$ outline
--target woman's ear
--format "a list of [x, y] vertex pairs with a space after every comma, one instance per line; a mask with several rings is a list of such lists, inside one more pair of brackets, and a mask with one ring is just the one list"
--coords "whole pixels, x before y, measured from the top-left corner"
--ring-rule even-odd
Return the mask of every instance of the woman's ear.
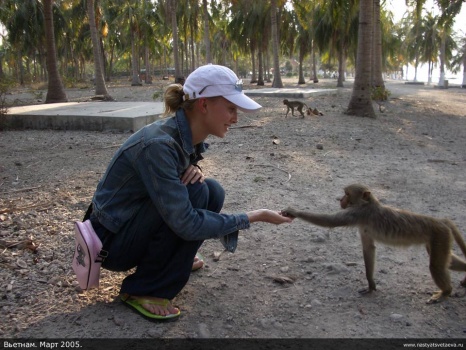
[[205, 112], [206, 111], [207, 103], [206, 104], [207, 99], [205, 98], [199, 98], [198, 101], [199, 107], [202, 112]]

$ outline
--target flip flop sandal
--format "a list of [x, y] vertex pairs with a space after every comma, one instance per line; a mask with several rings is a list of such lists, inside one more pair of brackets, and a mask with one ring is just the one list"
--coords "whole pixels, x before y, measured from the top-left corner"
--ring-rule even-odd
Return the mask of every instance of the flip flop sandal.
[[[199, 261], [205, 262], [203, 255], [199, 253], [196, 253], [196, 257], [200, 260]], [[191, 272], [192, 271], [193, 272], [198, 270], [202, 268], [205, 265], [200, 266], [202, 267], [192, 268]]]
[[154, 300], [150, 299], [131, 299], [131, 297], [127, 295], [122, 295], [121, 300], [123, 304], [130, 308], [134, 311], [141, 315], [148, 320], [153, 322], [164, 321], [172, 321], [177, 319], [181, 314], [180, 310], [175, 314], [170, 314], [165, 316], [161, 315], [157, 315], [152, 313], [144, 308], [141, 304], [148, 304], [157, 305], [165, 307], [169, 306], [171, 302], [167, 299]]

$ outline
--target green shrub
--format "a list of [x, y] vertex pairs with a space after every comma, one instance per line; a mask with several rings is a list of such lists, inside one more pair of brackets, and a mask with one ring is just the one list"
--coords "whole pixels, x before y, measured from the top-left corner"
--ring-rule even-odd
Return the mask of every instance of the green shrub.
[[163, 99], [163, 91], [159, 90], [153, 93], [153, 97], [152, 95], [153, 100], [158, 101], [159, 99], [159, 101]]
[[372, 90], [371, 99], [375, 101], [386, 101], [390, 95], [391, 93], [389, 90], [384, 87], [380, 86], [376, 87], [373, 87]]
[[2, 117], [7, 114], [8, 110], [8, 107], [6, 101], [6, 96], [9, 90], [9, 82], [3, 79], [0, 82], [0, 117]]

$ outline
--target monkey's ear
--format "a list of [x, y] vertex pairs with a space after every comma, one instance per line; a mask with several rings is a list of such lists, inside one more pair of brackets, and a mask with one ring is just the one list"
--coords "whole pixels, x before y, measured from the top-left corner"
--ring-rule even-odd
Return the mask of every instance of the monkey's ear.
[[364, 191], [362, 196], [363, 200], [368, 201], [370, 200], [371, 192], [369, 191]]

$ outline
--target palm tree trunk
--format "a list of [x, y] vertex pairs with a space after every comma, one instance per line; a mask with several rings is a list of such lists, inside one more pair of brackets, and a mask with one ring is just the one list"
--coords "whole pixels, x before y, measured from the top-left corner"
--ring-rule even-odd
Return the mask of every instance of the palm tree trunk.
[[340, 43], [338, 53], [338, 72], [337, 87], [344, 87], [343, 80], [344, 82], [344, 75], [345, 73], [344, 68], [345, 54], [344, 41], [340, 39]]
[[132, 81], [131, 85], [134, 86], [138, 86], [142, 85], [142, 84], [139, 77], [139, 70], [138, 57], [139, 59], [138, 51], [136, 47], [136, 31], [133, 27], [133, 21], [131, 17], [131, 25], [130, 23], [131, 31], [131, 49], [132, 55], [131, 53], [132, 59], [131, 58], [132, 72]]
[[[144, 33], [144, 65], [145, 69], [144, 80], [146, 84], [152, 84], [152, 77], [151, 75], [152, 69], [150, 61], [150, 50], [148, 42], [148, 34], [145, 30]], [[147, 6], [148, 0], [144, 0], [143, 3], [143, 10], [144, 16], [147, 16]]]
[[67, 102], [67, 98], [61, 78], [58, 70], [56, 54], [53, 19], [53, 11], [52, 11], [54, 0], [44, 0], [43, 4], [44, 8], [44, 14], [45, 28], [47, 52], [46, 63], [48, 75], [48, 88], [45, 103], [50, 103]]
[[462, 88], [466, 88], [466, 47], [463, 47], [463, 73]]
[[[251, 56], [252, 70], [252, 74], [250, 83], [257, 83], [256, 69], [255, 50], [255, 46], [252, 40], [251, 41], [250, 46]], [[275, 76], [275, 73], [274, 74]]]
[[429, 59], [428, 66], [429, 72], [427, 78], [427, 85], [433, 84], [432, 83], [432, 71], [434, 67], [434, 61], [433, 63], [431, 59]]
[[441, 34], [440, 55], [439, 54], [440, 65], [439, 63], [440, 73], [439, 81], [438, 85], [441, 87], [445, 86], [444, 85], [445, 77], [445, 57], [446, 45], [446, 41], [445, 36], [446, 38], [446, 32], [445, 28], [443, 28]]
[[180, 64], [179, 53], [178, 40], [178, 28], [176, 14], [176, 0], [169, 0], [171, 6], [170, 7], [171, 22], [173, 41], [173, 48], [175, 71], [175, 82], [180, 83], [184, 83], [184, 78], [181, 71]]
[[374, 0], [374, 37], [373, 44], [374, 42], [373, 59], [374, 62], [373, 67], [373, 86], [383, 88], [381, 89], [385, 90], [384, 80], [382, 74], [382, 43], [381, 24], [380, 13], [381, 15], [380, 4], [380, 0]]
[[317, 73], [317, 65], [315, 47], [315, 42], [316, 41], [312, 40], [312, 63], [313, 79], [313, 83], [318, 83], [319, 81]]
[[272, 87], [279, 88], [283, 88], [283, 84], [281, 78], [279, 60], [279, 40], [278, 36], [277, 15], [277, 0], [271, 0], [271, 21], [272, 35], [273, 53], [274, 75], [273, 81], [272, 83]]
[[191, 58], [191, 66], [190, 71], [194, 71], [196, 67], [195, 47], [194, 36], [194, 30], [191, 26], [190, 44]]
[[305, 51], [305, 46], [303, 43], [300, 45], [299, 52], [299, 59], [298, 78], [298, 84], [305, 84], [305, 79], [303, 70], [303, 66]]
[[89, 22], [91, 37], [93, 48], [94, 63], [95, 73], [95, 87], [96, 85], [95, 94], [98, 95], [103, 95], [105, 100], [114, 100], [109, 94], [107, 90], [104, 78], [104, 74], [100, 44], [97, 31], [95, 13], [94, 0], [87, 0], [87, 9], [89, 18]]
[[260, 86], [264, 86], [263, 71], [263, 51], [262, 46], [259, 46], [258, 51], [258, 64], [259, 68], [257, 85]]
[[270, 75], [270, 61], [269, 50], [266, 50], [265, 55], [265, 76], [266, 82], [271, 82]]
[[105, 54], [104, 45], [103, 41], [101, 37], [99, 37], [100, 51], [101, 55], [102, 71], [103, 76], [105, 81], [109, 82], [110, 81], [110, 77], [106, 75], [107, 68], [108, 62], [107, 64], [107, 59]]
[[371, 82], [372, 45], [373, 29], [372, 25], [373, 15], [373, 0], [360, 0], [359, 15], [358, 40], [356, 66], [356, 72], [352, 94], [346, 114], [352, 115], [375, 118], [375, 114], [371, 99]]
[[209, 17], [207, 5], [207, 0], [203, 0], [203, 6], [204, 26], [204, 39], [206, 63], [211, 63], [212, 60], [211, 55], [210, 42], [209, 21]]
[[144, 50], [145, 73], [145, 83], [148, 84], [152, 84], [152, 78], [151, 73], [152, 69], [150, 61], [150, 48], [146, 45], [144, 48], [145, 52]]

